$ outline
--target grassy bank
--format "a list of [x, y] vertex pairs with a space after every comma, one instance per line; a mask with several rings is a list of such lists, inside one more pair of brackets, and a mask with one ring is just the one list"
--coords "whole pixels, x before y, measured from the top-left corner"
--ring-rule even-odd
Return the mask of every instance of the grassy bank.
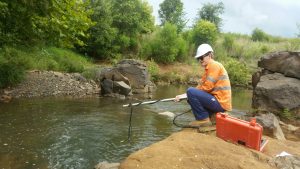
[[4, 47], [0, 49], [0, 88], [9, 86], [14, 85], [20, 82], [24, 77], [25, 71], [30, 70], [49, 70], [65, 72], [82, 72], [90, 67], [94, 66], [93, 65], [92, 61], [88, 58], [78, 54], [70, 50], [57, 48], [53, 47], [38, 47], [34, 48], [18, 47]]

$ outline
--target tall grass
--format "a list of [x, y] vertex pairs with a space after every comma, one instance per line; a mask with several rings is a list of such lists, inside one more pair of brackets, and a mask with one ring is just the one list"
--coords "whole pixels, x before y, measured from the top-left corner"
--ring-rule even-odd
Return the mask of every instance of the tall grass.
[[221, 57], [221, 60], [226, 62], [227, 57], [234, 58], [243, 64], [246, 64], [250, 71], [251, 72], [255, 71], [257, 67], [257, 62], [260, 58], [266, 54], [271, 52], [286, 51], [300, 51], [300, 39], [298, 38], [292, 39], [277, 37], [270, 36], [268, 41], [253, 41], [250, 36], [230, 33], [226, 33], [221, 35], [218, 40], [215, 47], [216, 55]]
[[91, 67], [93, 63], [89, 59], [70, 50], [52, 47], [27, 48], [21, 47], [4, 47], [0, 49], [0, 63], [1, 67], [0, 76], [0, 86], [1, 88], [9, 86], [16, 84], [21, 81], [24, 77], [26, 70], [50, 70], [66, 72], [83, 72], [85, 68]]

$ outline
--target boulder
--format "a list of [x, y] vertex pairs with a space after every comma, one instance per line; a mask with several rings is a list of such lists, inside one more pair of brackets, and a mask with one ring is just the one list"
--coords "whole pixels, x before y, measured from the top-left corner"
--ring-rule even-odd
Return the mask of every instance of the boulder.
[[264, 130], [263, 129], [264, 134], [277, 139], [281, 140], [285, 140], [285, 137], [281, 128], [279, 124], [279, 122], [277, 118], [274, 114], [270, 113], [266, 114], [263, 114], [259, 116], [256, 116], [256, 119], [258, 123], [262, 125]]
[[101, 72], [98, 79], [100, 80], [101, 89], [103, 89], [102, 94], [107, 96], [113, 94], [111, 93], [124, 95], [126, 96], [131, 94], [131, 92], [137, 94], [142, 94], [149, 93], [153, 92], [156, 88], [155, 84], [152, 83], [149, 79], [150, 79], [146, 65], [139, 61], [131, 59], [126, 59], [119, 62], [116, 67], [110, 68], [104, 68]]
[[122, 81], [114, 81], [113, 90], [114, 93], [118, 93], [122, 95], [126, 95], [125, 96], [129, 95], [131, 91], [131, 87], [127, 85], [127, 84]]
[[258, 66], [267, 70], [274, 72], [280, 73], [287, 77], [290, 77], [300, 79], [300, 52], [289, 52], [285, 51], [287, 52], [276, 52], [268, 54], [262, 57], [260, 61], [258, 62]]
[[101, 81], [103, 81], [103, 79], [109, 79], [113, 81], [122, 81], [128, 85], [130, 86], [130, 83], [127, 77], [123, 76], [118, 70], [119, 69], [113, 68], [104, 68], [103, 70], [102, 68], [99, 79]]
[[101, 95], [104, 95], [113, 93], [113, 81], [109, 79], [104, 79], [100, 82], [101, 90]]
[[126, 59], [121, 61], [117, 64], [117, 68], [120, 73], [124, 76], [128, 78], [131, 84], [133, 91], [133, 93], [145, 93], [150, 92], [150, 87], [149, 89], [151, 83], [150, 80], [150, 76], [148, 72], [147, 66], [143, 63], [139, 61], [131, 59]]
[[300, 108], [300, 80], [295, 78], [286, 77], [278, 72], [273, 74], [269, 74], [261, 76], [259, 81], [254, 91], [253, 90], [252, 106], [257, 109], [269, 111], [279, 113], [283, 112], [283, 110], [287, 109], [290, 111], [297, 112]]
[[128, 96], [131, 92], [131, 87], [127, 85], [127, 84], [122, 81], [113, 81], [109, 79], [106, 79], [102, 80], [100, 84], [101, 84], [101, 94], [107, 96], [113, 94], [111, 93], [116, 93], [121, 95]]

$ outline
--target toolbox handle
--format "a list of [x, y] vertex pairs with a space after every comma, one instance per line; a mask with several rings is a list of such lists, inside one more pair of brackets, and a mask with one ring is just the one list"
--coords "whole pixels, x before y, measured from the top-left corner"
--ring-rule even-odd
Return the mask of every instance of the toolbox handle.
[[256, 126], [256, 118], [252, 118], [250, 122], [251, 127], [252, 126]]

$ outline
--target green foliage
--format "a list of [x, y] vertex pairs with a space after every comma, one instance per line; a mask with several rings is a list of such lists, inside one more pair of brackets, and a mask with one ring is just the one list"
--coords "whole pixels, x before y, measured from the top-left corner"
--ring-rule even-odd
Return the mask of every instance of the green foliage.
[[9, 86], [13, 86], [17, 84], [23, 80], [25, 75], [25, 70], [31, 67], [34, 63], [33, 61], [24, 55], [24, 52], [19, 51], [13, 48], [8, 48], [4, 47], [6, 48], [0, 48], [0, 88], [8, 87]]
[[151, 14], [152, 10], [148, 3], [141, 0], [130, 0], [126, 1], [118, 0], [96, 0], [91, 3], [91, 8], [94, 12], [92, 16], [92, 21], [96, 23], [94, 26], [89, 29], [90, 37], [85, 40], [88, 45], [83, 48], [80, 48], [81, 52], [87, 53], [94, 58], [100, 59], [102, 60], [107, 59], [113, 62], [119, 59], [121, 54], [128, 57], [134, 55], [138, 53], [140, 49], [140, 39], [141, 35], [149, 33], [153, 31], [154, 27], [154, 19]]
[[284, 119], [290, 120], [294, 120], [296, 118], [294, 113], [289, 110], [288, 108], [284, 108], [282, 112], [280, 113], [279, 114], [280, 117]]
[[82, 72], [86, 68], [92, 66], [89, 60], [69, 50], [52, 47], [44, 48], [28, 48], [20, 47], [16, 48], [8, 47], [0, 48], [0, 88], [16, 85], [18, 83], [24, 78], [25, 72], [27, 70], [50, 70], [66, 72]]
[[92, 24], [89, 17], [90, 11], [85, 8], [89, 1], [84, 1], [71, 0], [67, 1], [59, 0], [29, 0], [19, 1], [3, 0], [0, 5], [4, 9], [1, 9], [0, 39], [3, 40], [1, 45], [12, 45], [19, 44], [31, 46], [33, 44], [43, 43], [67, 47], [71, 47], [74, 45], [84, 45], [80, 38], [88, 36], [84, 33]]
[[100, 78], [98, 76], [102, 69], [102, 67], [98, 66], [93, 66], [86, 68], [81, 74], [87, 79], [91, 79], [95, 81], [99, 80], [96, 78]]
[[175, 61], [178, 51], [179, 51], [176, 45], [177, 37], [177, 30], [176, 26], [168, 23], [165, 24], [165, 25], [160, 31], [157, 36], [152, 45], [152, 49], [153, 53], [152, 52], [152, 57], [156, 62], [163, 63], [170, 63], [174, 61]]
[[28, 69], [34, 66], [34, 61], [29, 57], [27, 57], [26, 52], [10, 47], [5, 47], [0, 49], [0, 58], [3, 58], [0, 60], [2, 63], [6, 63], [9, 65], [17, 65], [23, 68], [24, 69]]
[[155, 61], [151, 59], [152, 60], [150, 60], [146, 62], [148, 69], [149, 72], [151, 76], [151, 80], [156, 81], [157, 81], [158, 76], [159, 72], [159, 67]]
[[187, 41], [182, 38], [182, 36], [178, 35], [177, 42], [175, 43], [177, 43], [178, 53], [176, 57], [176, 61], [181, 61], [179, 62], [186, 61], [188, 57], [188, 46]]
[[[84, 69], [84, 65], [88, 65], [88, 63], [87, 59], [69, 50], [63, 50], [58, 48], [52, 47], [53, 48], [48, 48], [47, 52], [50, 58], [52, 58], [57, 64], [58, 62], [58, 69], [59, 71], [72, 72], [82, 72]], [[50, 63], [52, 63], [51, 61]]]
[[45, 17], [37, 16], [32, 18], [35, 21], [34, 26], [40, 30], [40, 34], [43, 35], [44, 40], [48, 39], [47, 40], [47, 44], [64, 47], [73, 47], [73, 45], [78, 45], [83, 47], [84, 43], [81, 39], [88, 36], [86, 32], [92, 24], [90, 17], [91, 11], [86, 9], [90, 1], [84, 1], [70, 0], [66, 1], [58, 0], [52, 0], [51, 4], [52, 9], [50, 13]]
[[0, 62], [0, 88], [4, 88], [9, 86], [13, 86], [17, 84], [23, 80], [25, 76], [25, 68], [22, 66], [16, 63], [12, 62]]
[[143, 58], [153, 59], [155, 61], [159, 63], [171, 63], [175, 61], [176, 60], [182, 60], [185, 56], [187, 52], [187, 44], [185, 40], [178, 34], [177, 33], [177, 28], [174, 24], [166, 23], [164, 27], [162, 29], [158, 29], [158, 32], [155, 32], [153, 38], [147, 42], [149, 44], [144, 44], [145, 48], [143, 48], [141, 54], [144, 54]]
[[[290, 39], [292, 38], [285, 38], [279, 37], [269, 36], [270, 41], [253, 41], [250, 36], [233, 33], [226, 33], [220, 35], [214, 46], [215, 53], [218, 58], [220, 57], [223, 62], [227, 60], [223, 58], [232, 57], [238, 60], [239, 62], [246, 63], [250, 73], [257, 71], [257, 61], [264, 55], [270, 52], [283, 51], [287, 50], [290, 51], [295, 51], [300, 50], [300, 39], [298, 38]], [[232, 46], [232, 50], [228, 50], [230, 45], [230, 39], [228, 42], [228, 38], [235, 40]]]
[[113, 13], [112, 11], [113, 19], [112, 26], [118, 30], [118, 35], [117, 33], [116, 42], [113, 44], [120, 47], [120, 53], [127, 54], [133, 52], [137, 53], [138, 47], [139, 35], [144, 33], [148, 33], [152, 31], [154, 27], [154, 19], [152, 15], [151, 16], [152, 11], [150, 6], [146, 2], [139, 0], [126, 0], [128, 1], [120, 0], [112, 0], [112, 7]]
[[234, 37], [229, 34], [226, 34], [224, 37], [223, 45], [229, 55], [231, 55], [233, 50], [234, 50], [235, 45], [234, 42]]
[[62, 49], [53, 47], [43, 48], [21, 48], [23, 47], [15, 48], [9, 47], [5, 47], [0, 50], [0, 62], [14, 63], [23, 67], [24, 69], [29, 70], [35, 69], [40, 70], [51, 70], [69, 72], [82, 72], [85, 67], [89, 67], [91, 65], [90, 61], [86, 58], [81, 56], [82, 55], [77, 54], [70, 50]]
[[148, 35], [142, 36], [141, 43], [141, 49], [139, 53], [139, 58], [145, 60], [146, 60], [151, 57], [152, 53], [152, 46], [154, 39], [157, 35], [156, 35], [158, 31], [157, 31], [153, 32], [154, 33]]
[[249, 71], [246, 65], [234, 59], [232, 59], [228, 58], [224, 66], [228, 73], [230, 80], [233, 85], [243, 86], [247, 86], [250, 79], [249, 75], [250, 75]]
[[201, 20], [205, 20], [210, 21], [210, 22], [215, 24], [217, 28], [217, 29], [219, 32], [222, 25], [222, 20], [220, 16], [218, 16], [224, 13], [224, 4], [221, 2], [220, 2], [216, 4], [209, 3], [205, 3], [202, 8], [198, 11], [198, 17], [197, 21]]
[[89, 31], [90, 37], [85, 40], [87, 45], [83, 48], [81, 48], [81, 52], [86, 52], [91, 56], [94, 58], [100, 59], [104, 59], [113, 57], [117, 52], [118, 54], [119, 46], [115, 45], [118, 30], [112, 26], [113, 21], [112, 12], [113, 14], [111, 0], [97, 0], [91, 2], [91, 8], [94, 12], [91, 17], [92, 21], [96, 24], [90, 28]]
[[260, 29], [259, 28], [255, 28], [252, 33], [252, 35], [251, 39], [254, 41], [269, 41], [270, 37], [269, 39], [269, 35], [264, 32]]
[[212, 45], [216, 42], [218, 33], [217, 30], [216, 26], [212, 23], [208, 21], [204, 20], [200, 20], [194, 27], [193, 29], [193, 33], [192, 37], [195, 44], [198, 46], [203, 43], [207, 43]]
[[182, 31], [186, 24], [186, 22], [184, 18], [183, 5], [184, 4], [180, 1], [182, 0], [165, 0], [160, 4], [159, 15], [159, 16], [161, 20], [161, 24], [162, 26], [166, 24], [167, 22], [173, 24], [177, 26], [177, 31], [180, 32]]
[[287, 41], [286, 42], [283, 46], [284, 46], [285, 50], [294, 51], [299, 51], [300, 49], [300, 38], [293, 38], [295, 39], [290, 39]]

